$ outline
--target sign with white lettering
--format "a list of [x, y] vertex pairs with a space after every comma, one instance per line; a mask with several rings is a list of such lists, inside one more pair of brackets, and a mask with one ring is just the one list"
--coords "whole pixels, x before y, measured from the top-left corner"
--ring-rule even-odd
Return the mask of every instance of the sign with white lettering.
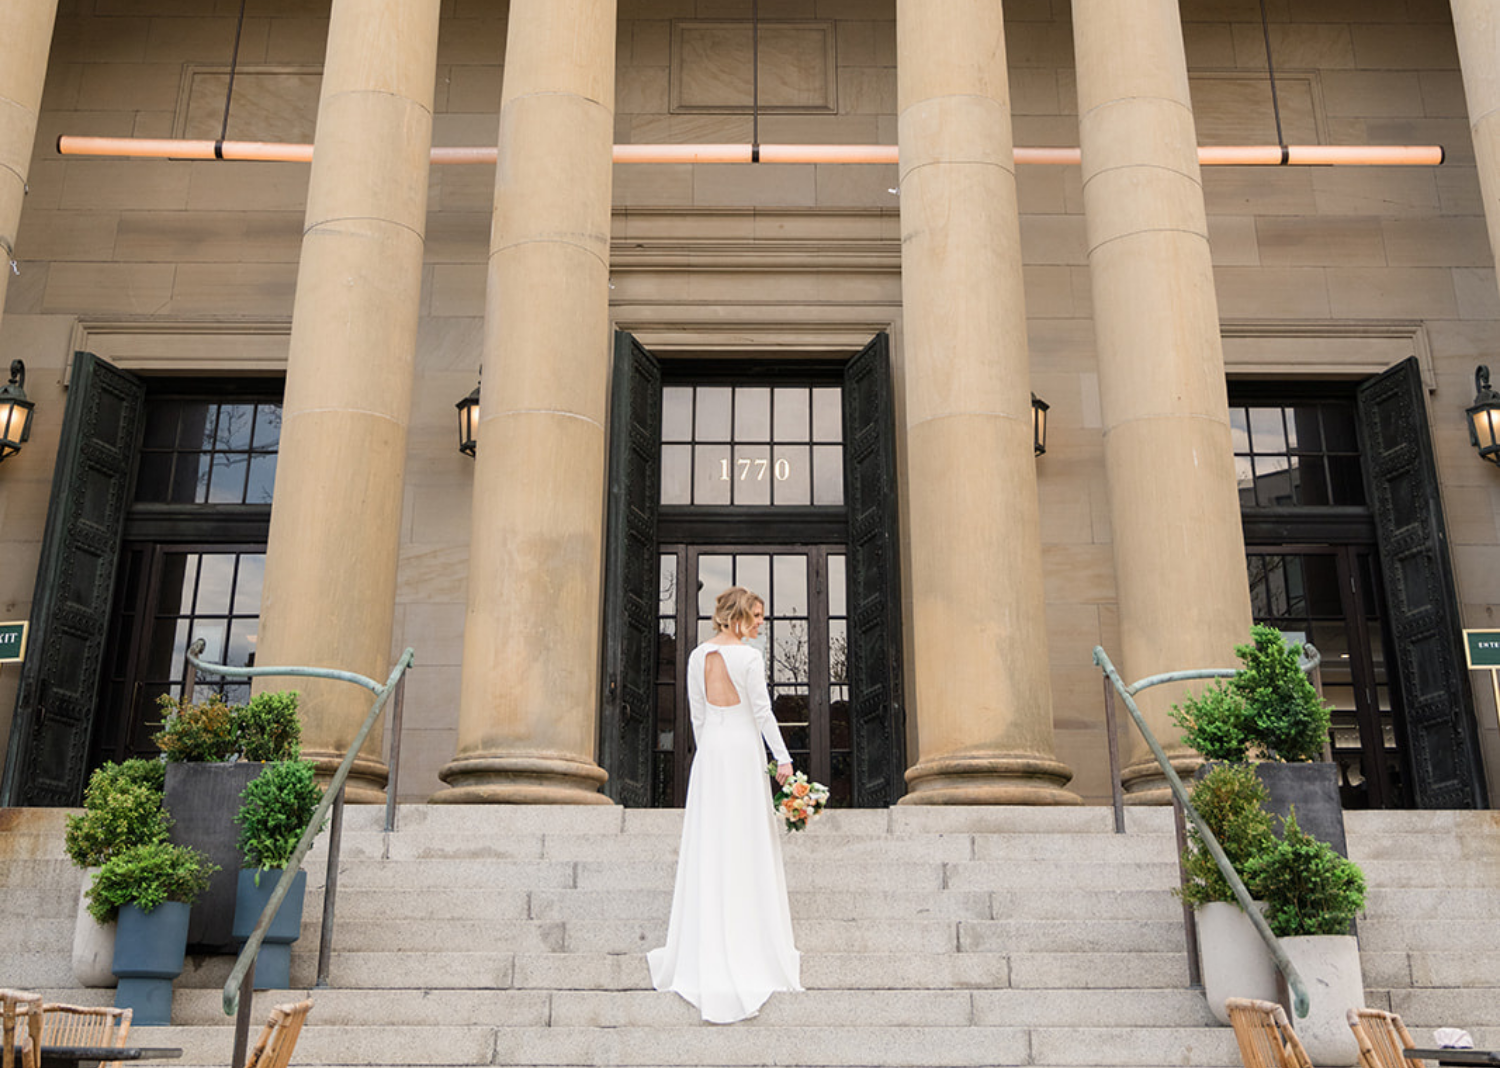
[[27, 639], [27, 621], [0, 623], [0, 664], [24, 661]]
[[1500, 668], [1500, 630], [1464, 630], [1465, 648], [1469, 670]]

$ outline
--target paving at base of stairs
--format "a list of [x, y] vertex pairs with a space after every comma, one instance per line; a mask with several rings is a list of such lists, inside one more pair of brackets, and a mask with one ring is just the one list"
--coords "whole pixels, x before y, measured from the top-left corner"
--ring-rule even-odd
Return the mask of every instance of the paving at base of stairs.
[[[786, 870], [806, 993], [774, 995], [757, 1018], [728, 1027], [708, 1025], [680, 998], [651, 991], [644, 954], [665, 939], [682, 812], [612, 808], [408, 805], [398, 809], [398, 830], [382, 832], [383, 809], [352, 806], [346, 815], [329, 988], [314, 990], [327, 836], [312, 854], [302, 936], [293, 951], [292, 989], [255, 994], [255, 1030], [272, 1004], [311, 995], [315, 1004], [292, 1061], [299, 1066], [821, 1066], [994, 1066], [1235, 1068], [1240, 1062], [1231, 1030], [1215, 1025], [1188, 972], [1169, 809], [1128, 809], [1126, 834], [1116, 836], [1108, 809], [914, 808], [833, 811], [785, 842]], [[1358, 927], [1367, 1005], [1400, 1012], [1420, 1043], [1438, 1026], [1463, 1026], [1481, 1048], [1500, 1048], [1500, 812], [1347, 812], [1349, 852], [1366, 873], [1370, 894]], [[50, 1000], [109, 1005], [113, 991], [78, 987], [69, 957], [82, 878], [61, 850], [65, 810], [0, 809], [0, 985], [37, 990]], [[220, 1002], [231, 956], [191, 957], [176, 984], [172, 1027], [132, 1029], [133, 1043], [183, 1047], [179, 1068], [229, 1064], [233, 1030]]]

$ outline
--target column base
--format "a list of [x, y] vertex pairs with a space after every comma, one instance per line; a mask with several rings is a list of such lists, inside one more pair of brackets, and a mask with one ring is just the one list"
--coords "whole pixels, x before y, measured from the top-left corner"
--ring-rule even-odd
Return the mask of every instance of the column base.
[[916, 805], [1041, 805], [1074, 806], [1083, 804], [1083, 798], [1064, 788], [1073, 776], [1071, 769], [1061, 762], [1034, 756], [1011, 756], [992, 754], [948, 756], [920, 762], [905, 773], [909, 792], [897, 803]]
[[[389, 769], [384, 761], [360, 757], [356, 757], [345, 783], [345, 804], [384, 804], [386, 799], [385, 788], [387, 784]], [[303, 758], [314, 763], [319, 784], [327, 786], [346, 754], [325, 751], [303, 752]]]
[[529, 755], [485, 755], [456, 758], [439, 770], [439, 778], [452, 788], [431, 796], [430, 804], [614, 804], [597, 790], [608, 780], [608, 774], [592, 762], [569, 756]]
[[[1129, 765], [1121, 773], [1121, 781], [1126, 804], [1134, 806], [1169, 805], [1172, 801], [1171, 790], [1161, 769], [1154, 759]], [[1168, 755], [1171, 765], [1185, 785], [1189, 785], [1194, 772], [1204, 761], [1195, 751]]]

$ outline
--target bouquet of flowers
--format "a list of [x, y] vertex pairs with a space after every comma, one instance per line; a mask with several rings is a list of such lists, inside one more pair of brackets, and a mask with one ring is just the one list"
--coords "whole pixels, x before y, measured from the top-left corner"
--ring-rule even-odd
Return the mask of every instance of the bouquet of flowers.
[[[801, 831], [816, 816], [823, 811], [829, 796], [829, 789], [822, 784], [810, 781], [805, 772], [797, 772], [779, 787], [773, 797], [773, 807], [776, 813], [785, 820], [786, 828], [790, 831]], [[767, 768], [774, 781], [777, 766], [773, 760]]]

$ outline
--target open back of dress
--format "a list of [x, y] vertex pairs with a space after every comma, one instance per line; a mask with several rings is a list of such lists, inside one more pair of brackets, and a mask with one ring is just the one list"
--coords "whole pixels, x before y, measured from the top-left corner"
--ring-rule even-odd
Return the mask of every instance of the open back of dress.
[[[794, 945], [777, 820], [772, 808], [764, 745], [769, 745], [779, 763], [789, 759], [771, 710], [762, 654], [748, 645], [704, 643], [692, 652], [688, 666], [688, 687], [696, 749], [690, 777], [667, 944], [647, 954], [654, 987], [675, 992], [699, 1008], [704, 1020], [723, 1024], [754, 1016], [773, 991], [800, 991], [800, 957]], [[738, 702], [725, 707], [707, 701], [706, 662], [710, 655], [720, 655]]]

